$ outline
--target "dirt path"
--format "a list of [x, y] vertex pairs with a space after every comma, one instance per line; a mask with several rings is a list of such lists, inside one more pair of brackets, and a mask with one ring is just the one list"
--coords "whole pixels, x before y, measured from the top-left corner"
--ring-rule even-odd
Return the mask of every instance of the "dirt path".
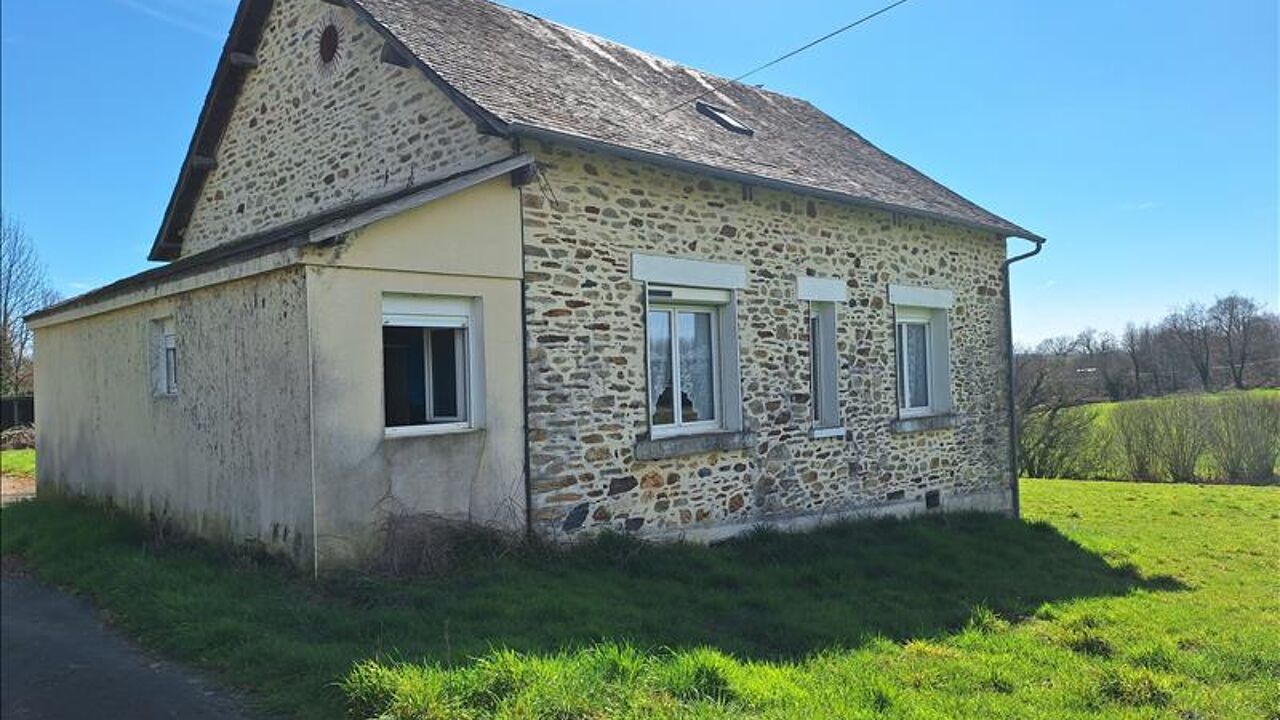
[[7, 568], [0, 577], [0, 715], [7, 720], [50, 719], [70, 720], [111, 718], [217, 720], [241, 720], [245, 718], [236, 701], [183, 669], [148, 657], [101, 623], [91, 605]]
[[0, 473], [0, 506], [23, 500], [34, 498], [36, 490], [36, 482], [34, 476], [16, 473]]

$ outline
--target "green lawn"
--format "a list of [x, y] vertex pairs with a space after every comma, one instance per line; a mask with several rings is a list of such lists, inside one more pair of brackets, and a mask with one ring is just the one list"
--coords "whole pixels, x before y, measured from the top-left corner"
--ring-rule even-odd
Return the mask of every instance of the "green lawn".
[[[1209, 402], [1213, 402], [1244, 395], [1255, 398], [1261, 398], [1280, 399], [1280, 388], [1253, 388], [1246, 390], [1227, 390], [1211, 393], [1197, 393], [1197, 396], [1202, 398]], [[1082, 406], [1096, 411], [1096, 419], [1099, 424], [1104, 424], [1108, 419], [1113, 409], [1124, 402], [1133, 402], [1131, 401], [1122, 401], [1120, 402], [1106, 402], [1090, 403]]]
[[314, 584], [279, 567], [199, 546], [155, 546], [142, 527], [113, 512], [43, 499], [0, 510], [3, 553], [21, 556], [38, 576], [87, 594], [148, 647], [206, 668], [249, 693], [265, 712], [303, 717], [470, 718], [863, 718], [1280, 718], [1280, 488], [1043, 481], [1024, 482], [1025, 523], [995, 517], [959, 516], [841, 526], [798, 537], [765, 534], [715, 547], [645, 547], [613, 537], [567, 552], [470, 547], [445, 579], [402, 580], [353, 575]]
[[34, 475], [36, 471], [36, 454], [34, 449], [26, 449], [22, 450], [6, 450], [0, 451], [0, 472], [7, 473], [29, 475]]

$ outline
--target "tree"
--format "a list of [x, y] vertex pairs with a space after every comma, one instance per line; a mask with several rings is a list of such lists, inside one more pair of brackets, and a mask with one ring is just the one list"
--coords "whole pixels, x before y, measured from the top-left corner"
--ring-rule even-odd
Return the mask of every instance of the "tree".
[[40, 261], [31, 239], [18, 223], [0, 213], [0, 396], [31, 391], [30, 355], [31, 351], [31, 334], [23, 319], [25, 315], [32, 313], [56, 301], [56, 296], [49, 287], [45, 267]]
[[[1134, 396], [1139, 397], [1143, 395], [1142, 373], [1151, 368], [1152, 332], [1150, 326], [1146, 324], [1139, 327], [1130, 321], [1126, 326], [1120, 342], [1122, 348], [1129, 361], [1133, 379]], [[1155, 381], [1158, 387], [1158, 377]]]
[[1120, 401], [1126, 398], [1125, 372], [1121, 369], [1117, 343], [1113, 335], [1106, 332], [1099, 332], [1092, 328], [1087, 328], [1077, 336], [1074, 345], [1085, 361], [1087, 370], [1101, 379], [1104, 393], [1111, 401]]
[[1245, 370], [1248, 363], [1251, 343], [1257, 327], [1262, 320], [1260, 309], [1255, 301], [1233, 292], [1225, 297], [1217, 298], [1215, 303], [1208, 311], [1208, 315], [1224, 345], [1227, 363], [1234, 384], [1237, 389], [1245, 389]]
[[1183, 309], [1172, 313], [1164, 320], [1164, 325], [1177, 340], [1183, 351], [1197, 373], [1203, 390], [1207, 391], [1211, 389], [1211, 351], [1214, 334], [1213, 322], [1204, 306], [1198, 303], [1188, 303]]

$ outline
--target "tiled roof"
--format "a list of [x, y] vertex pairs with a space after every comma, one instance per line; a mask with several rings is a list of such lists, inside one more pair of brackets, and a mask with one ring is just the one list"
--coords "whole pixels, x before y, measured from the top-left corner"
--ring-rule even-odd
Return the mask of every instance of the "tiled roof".
[[[343, 0], [379, 30], [467, 112], [495, 133], [567, 141], [686, 169], [944, 220], [1007, 235], [1042, 241], [1041, 237], [972, 203], [886, 153], [806, 101], [738, 83], [725, 86], [721, 78], [485, 0]], [[173, 260], [181, 254], [182, 235], [210, 166], [200, 160], [216, 156], [216, 149], [250, 67], [234, 60], [254, 53], [273, 0], [241, 0], [179, 178], [149, 257], [154, 260]], [[752, 134], [735, 133], [708, 117], [692, 102], [670, 109], [713, 87], [705, 101], [723, 109], [752, 130]]]
[[723, 108], [754, 131], [750, 136], [729, 131], [702, 113], [691, 103], [667, 112], [685, 100], [725, 83], [724, 79], [485, 0], [355, 0], [371, 18], [403, 44], [423, 65], [508, 131], [541, 130], [623, 150], [727, 172], [822, 191], [870, 204], [895, 208], [988, 229], [1005, 235], [1039, 239], [1036, 235], [972, 203], [876, 147], [806, 101], [738, 83], [705, 97], [706, 102]]

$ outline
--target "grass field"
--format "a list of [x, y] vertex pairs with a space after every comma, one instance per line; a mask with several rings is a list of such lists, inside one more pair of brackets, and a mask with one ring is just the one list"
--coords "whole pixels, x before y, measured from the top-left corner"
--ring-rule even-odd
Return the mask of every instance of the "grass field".
[[36, 470], [36, 454], [34, 449], [26, 449], [22, 450], [6, 450], [0, 451], [0, 473], [11, 474], [17, 474], [33, 476]]
[[445, 578], [404, 580], [355, 575], [314, 583], [273, 565], [195, 545], [155, 547], [144, 528], [115, 513], [81, 505], [37, 501], [0, 510], [3, 554], [20, 556], [37, 576], [89, 595], [123, 628], [151, 648], [210, 670], [245, 691], [267, 712], [297, 717], [474, 718], [880, 718], [1280, 718], [1280, 488], [1027, 481], [1024, 485], [1026, 524], [996, 517], [958, 516], [835, 527], [802, 537], [764, 534], [716, 547], [645, 547], [613, 537], [567, 552], [473, 548]]
[[[1280, 388], [1255, 388], [1242, 391], [1238, 390], [1227, 390], [1214, 393], [1204, 393], [1199, 396], [1210, 402], [1215, 402], [1243, 395], [1258, 398], [1280, 399]], [[1093, 409], [1096, 413], [1096, 420], [1101, 424], [1106, 422], [1114, 408], [1122, 404], [1122, 402], [1102, 402], [1088, 404], [1081, 407]]]

